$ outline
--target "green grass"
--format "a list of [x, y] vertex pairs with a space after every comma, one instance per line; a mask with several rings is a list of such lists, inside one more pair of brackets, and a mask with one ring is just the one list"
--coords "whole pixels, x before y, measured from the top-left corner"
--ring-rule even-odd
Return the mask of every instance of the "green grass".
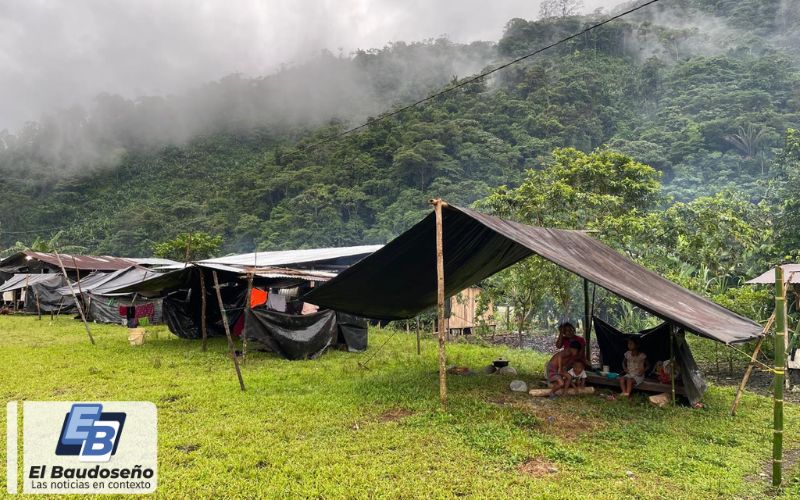
[[[242, 368], [248, 392], [240, 393], [223, 339], [212, 340], [208, 353], [201, 352], [199, 342], [182, 341], [158, 327], [159, 336], [140, 347], [130, 347], [122, 327], [93, 325], [97, 346], [90, 346], [80, 323], [63, 317], [54, 324], [28, 317], [0, 317], [0, 392], [5, 400], [139, 400], [156, 402], [159, 412], [159, 496], [168, 497], [492, 497], [685, 497], [760, 497], [770, 493], [768, 478], [760, 477], [770, 456], [771, 400], [748, 394], [737, 418], [727, 416], [734, 390], [712, 386], [706, 397], [706, 409], [654, 408], [641, 399], [632, 405], [592, 397], [539, 400], [507, 391], [508, 380], [487, 375], [449, 376], [450, 404], [445, 413], [438, 406], [435, 342], [424, 340], [422, 356], [416, 356], [414, 336], [397, 333], [364, 370], [357, 366], [389, 338], [390, 331], [371, 330], [371, 349], [365, 354], [330, 352], [315, 361], [294, 362], [255, 352]], [[539, 381], [545, 357], [536, 353], [454, 343], [448, 347], [449, 362], [479, 368], [498, 355], [508, 356], [528, 382]], [[800, 410], [787, 404], [786, 449], [800, 449]], [[800, 494], [798, 470], [786, 472], [786, 497]], [[556, 473], [537, 473], [527, 462], [558, 468]], [[5, 460], [0, 463], [0, 485], [5, 492]]]

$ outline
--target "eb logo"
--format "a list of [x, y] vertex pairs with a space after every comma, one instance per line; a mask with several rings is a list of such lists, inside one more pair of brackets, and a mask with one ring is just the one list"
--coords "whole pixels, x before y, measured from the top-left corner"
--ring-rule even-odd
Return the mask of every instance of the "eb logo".
[[78, 456], [80, 462], [108, 462], [116, 452], [127, 414], [120, 412], [102, 412], [102, 404], [84, 404], [72, 404], [70, 412], [66, 414], [56, 449], [56, 455], [65, 456]]

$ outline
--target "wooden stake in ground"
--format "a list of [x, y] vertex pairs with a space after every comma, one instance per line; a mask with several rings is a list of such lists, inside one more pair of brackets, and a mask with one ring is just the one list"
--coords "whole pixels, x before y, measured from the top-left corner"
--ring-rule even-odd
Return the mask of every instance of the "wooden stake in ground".
[[57, 259], [62, 272], [68, 285], [70, 292], [73, 297], [86, 330], [87, 334], [92, 345], [95, 345], [95, 341], [91, 333], [90, 328], [85, 315], [80, 301], [74, 290], [67, 274], [59, 253], [54, 249], [54, 253]]
[[207, 331], [207, 320], [206, 316], [207, 306], [206, 289], [204, 271], [202, 267], [198, 267], [200, 282], [201, 313], [201, 327], [202, 347], [202, 351], [207, 351], [207, 344], [208, 340]]
[[445, 342], [446, 342], [445, 307], [445, 289], [443, 255], [443, 224], [442, 207], [443, 203], [441, 199], [431, 200], [435, 210], [436, 228], [436, 253], [437, 275], [437, 310], [439, 337], [438, 335], [440, 400], [443, 406], [447, 404], [446, 361]]
[[785, 365], [785, 338], [787, 333], [786, 302], [786, 296], [783, 275], [783, 269], [778, 265], [775, 269], [775, 320], [774, 373], [774, 391], [773, 456], [773, 478], [772, 483], [774, 487], [780, 487], [782, 480], [783, 419], [783, 400]]
[[775, 318], [774, 311], [773, 313], [762, 331], [762, 335], [757, 342], [748, 365], [738, 388], [730, 413], [732, 416], [736, 416], [736, 411], [744, 391], [756, 362], [767, 333], [774, 322]]
[[232, 358], [239, 383], [241, 391], [245, 391], [245, 387], [236, 355], [235, 348], [227, 319], [227, 315], [224, 306], [216, 271], [212, 271], [212, 275], [217, 297], [222, 320], [228, 343], [230, 354]]
[[416, 334], [417, 354], [420, 355], [421, 353], [421, 342], [420, 321], [418, 316], [416, 319]]

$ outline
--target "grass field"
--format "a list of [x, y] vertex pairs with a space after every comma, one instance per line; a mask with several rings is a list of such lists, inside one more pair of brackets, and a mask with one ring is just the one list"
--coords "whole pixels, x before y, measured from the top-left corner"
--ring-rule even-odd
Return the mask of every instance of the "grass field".
[[[748, 394], [737, 417], [727, 416], [734, 390], [712, 386], [706, 397], [706, 409], [654, 408], [639, 398], [632, 404], [593, 397], [536, 400], [507, 391], [508, 379], [485, 375], [449, 377], [451, 401], [446, 412], [439, 410], [435, 342], [425, 339], [421, 356], [417, 356], [413, 336], [372, 330], [368, 354], [329, 352], [316, 361], [290, 362], [262, 353], [252, 354], [243, 369], [247, 392], [240, 394], [224, 340], [213, 340], [207, 353], [200, 352], [200, 343], [177, 339], [162, 328], [142, 347], [130, 347], [122, 327], [93, 325], [97, 346], [90, 346], [80, 323], [67, 318], [38, 321], [34, 318], [0, 316], [0, 392], [5, 400], [138, 400], [155, 402], [159, 412], [159, 497], [480, 497], [614, 498], [623, 496], [683, 498], [800, 496], [800, 470], [785, 471], [787, 487], [781, 492], [770, 491], [767, 473], [771, 447], [771, 400]], [[528, 383], [539, 380], [545, 358], [537, 353], [453, 343], [449, 348], [449, 362], [479, 368], [498, 355], [508, 356]], [[800, 411], [792, 404], [787, 408], [786, 447], [794, 457], [800, 447]], [[388, 343], [364, 370], [357, 365], [388, 339]], [[0, 463], [1, 495], [5, 492], [5, 462]], [[0, 448], [5, 456], [5, 432]]]

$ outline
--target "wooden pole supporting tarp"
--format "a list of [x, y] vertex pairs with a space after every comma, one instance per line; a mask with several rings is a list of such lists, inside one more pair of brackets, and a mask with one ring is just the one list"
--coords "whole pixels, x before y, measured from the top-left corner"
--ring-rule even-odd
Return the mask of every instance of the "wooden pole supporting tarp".
[[82, 306], [80, 301], [77, 296], [67, 274], [64, 266], [58, 251], [54, 249], [54, 253], [57, 259], [62, 272], [68, 285], [70, 292], [73, 297], [86, 330], [87, 334], [92, 345], [95, 345], [95, 341], [93, 337]]
[[748, 365], [738, 388], [730, 413], [732, 416], [736, 416], [736, 411], [746, 386], [754, 368], [763, 343], [766, 337], [766, 334], [773, 325], [775, 318], [775, 313], [773, 312], [766, 324], [762, 333], [762, 335], [757, 342]]
[[670, 371], [671, 393], [671, 399], [673, 406], [676, 404], [676, 396], [675, 379], [676, 365], [674, 352], [675, 332], [677, 328], [676, 326], [671, 324], [670, 327]]
[[443, 224], [442, 207], [443, 203], [441, 199], [435, 199], [430, 201], [434, 207], [436, 222], [435, 228], [436, 248], [437, 286], [437, 307], [438, 329], [439, 379], [439, 383], [440, 401], [442, 405], [447, 405], [446, 361], [446, 353], [445, 348], [446, 336], [445, 313], [445, 289], [443, 255]]
[[236, 354], [235, 349], [227, 319], [227, 316], [223, 301], [216, 271], [212, 271], [213, 280], [222, 320], [228, 343], [230, 354], [232, 358], [239, 383], [241, 391], [245, 391], [245, 387]]
[[[248, 273], [248, 282], [245, 309], [246, 312], [250, 311], [252, 304], [252, 295], [254, 276], [254, 272]], [[242, 346], [242, 360], [244, 364], [246, 362], [247, 350], [247, 338], [244, 329], [241, 334]]]
[[583, 279], [584, 309], [584, 328], [585, 350], [585, 358], [589, 363], [591, 368], [591, 324], [592, 319], [591, 316], [591, 310], [589, 294], [589, 282], [587, 279]]
[[781, 266], [777, 266], [775, 270], [775, 319], [774, 374], [773, 437], [773, 472], [772, 483], [774, 487], [780, 487], [782, 480], [783, 419], [783, 400], [785, 365], [785, 338], [787, 333], [786, 302], [786, 291], [783, 278], [783, 270]]
[[421, 353], [421, 339], [420, 324], [420, 320], [418, 316], [416, 319], [416, 338], [417, 354], [420, 355]]
[[201, 313], [201, 319], [200, 317], [201, 325], [202, 351], [207, 351], [208, 336], [207, 333], [207, 320], [206, 316], [207, 306], [205, 275], [204, 271], [202, 267], [198, 267], [200, 282]]

